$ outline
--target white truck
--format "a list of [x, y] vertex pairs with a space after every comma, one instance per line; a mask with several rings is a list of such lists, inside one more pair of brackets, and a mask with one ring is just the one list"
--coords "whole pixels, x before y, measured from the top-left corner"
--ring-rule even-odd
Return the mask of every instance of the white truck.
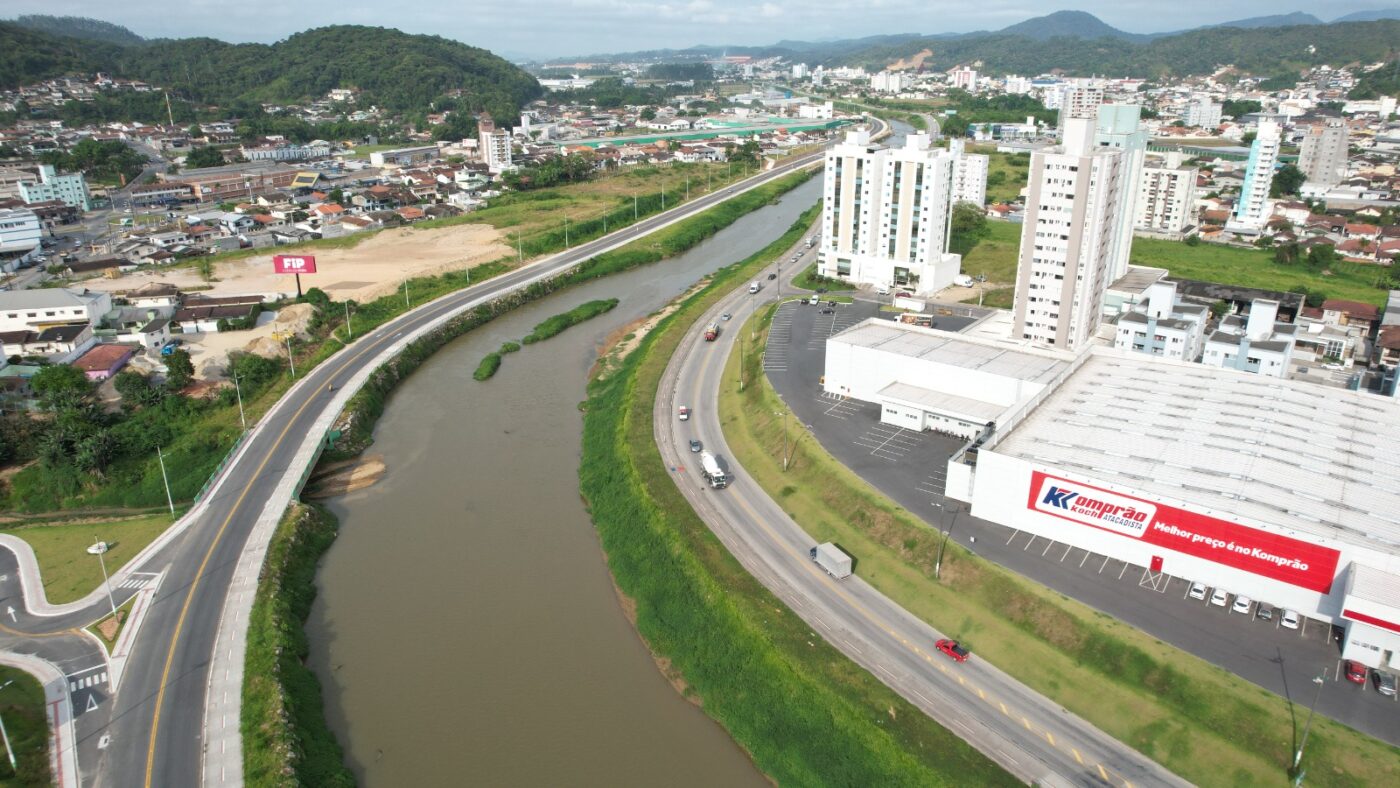
[[723, 488], [727, 486], [729, 478], [718, 462], [714, 454], [708, 451], [703, 451], [700, 456], [702, 477], [714, 488]]
[[762, 286], [760, 282], [755, 281], [750, 284], [748, 292], [751, 294], [756, 294], [761, 290]]
[[832, 543], [828, 542], [813, 547], [809, 552], [810, 558], [834, 578], [838, 580], [844, 579], [852, 574], [852, 559]]

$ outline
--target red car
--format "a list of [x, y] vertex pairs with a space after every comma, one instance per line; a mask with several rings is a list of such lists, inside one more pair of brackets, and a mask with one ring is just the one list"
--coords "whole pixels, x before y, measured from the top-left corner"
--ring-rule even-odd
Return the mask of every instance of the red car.
[[958, 662], [965, 662], [971, 654], [967, 650], [960, 646], [956, 640], [942, 639], [937, 641], [935, 645], [938, 650], [954, 660]]
[[1344, 666], [1346, 679], [1357, 684], [1365, 684], [1368, 670], [1366, 666], [1356, 661], [1347, 660]]

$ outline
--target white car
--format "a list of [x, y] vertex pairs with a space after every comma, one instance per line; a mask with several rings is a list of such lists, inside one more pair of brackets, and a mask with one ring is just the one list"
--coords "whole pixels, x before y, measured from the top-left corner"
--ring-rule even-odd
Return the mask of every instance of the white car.
[[1207, 598], [1207, 588], [1203, 583], [1197, 582], [1192, 584], [1187, 595], [1192, 599], [1203, 601]]
[[1298, 629], [1300, 625], [1300, 616], [1296, 611], [1285, 609], [1282, 614], [1280, 621], [1282, 627], [1294, 630]]
[[1232, 612], [1240, 613], [1248, 615], [1251, 611], [1252, 601], [1249, 597], [1242, 595], [1238, 595], [1232, 607]]
[[685, 421], [689, 420], [690, 416], [690, 411], [688, 407], [683, 405], [678, 407], [678, 420]]
[[1228, 592], [1217, 587], [1212, 594], [1209, 601], [1210, 604], [1215, 606], [1226, 607], [1228, 600]]

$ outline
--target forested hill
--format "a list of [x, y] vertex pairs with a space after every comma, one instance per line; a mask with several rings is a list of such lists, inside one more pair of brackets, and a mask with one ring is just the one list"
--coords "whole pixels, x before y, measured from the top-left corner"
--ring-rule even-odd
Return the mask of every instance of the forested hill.
[[125, 27], [100, 20], [83, 17], [39, 15], [21, 15], [15, 21], [16, 25], [54, 35], [121, 45], [133, 45], [142, 43], [146, 40]]
[[451, 91], [462, 90], [462, 100], [448, 104], [510, 117], [524, 103], [543, 93], [535, 78], [489, 51], [434, 36], [410, 35], [396, 30], [357, 26], [333, 26], [301, 32], [275, 44], [232, 44], [212, 39], [176, 39], [129, 46], [118, 46], [49, 35], [6, 23], [0, 25], [0, 87], [8, 88], [63, 74], [105, 71], [122, 78], [135, 79], [171, 89], [174, 96], [224, 106], [254, 102], [287, 103], [322, 98], [331, 88], [359, 88], [359, 103], [397, 110], [427, 110]]
[[1342, 65], [1390, 60], [1400, 54], [1400, 21], [1388, 20], [1363, 23], [1341, 23], [1254, 29], [1227, 27], [1197, 29], [1142, 42], [1108, 37], [1092, 39], [1064, 36], [1038, 41], [1019, 35], [993, 34], [955, 38], [917, 38], [840, 55], [827, 62], [831, 65], [858, 64], [875, 70], [928, 47], [934, 55], [924, 68], [945, 69], [964, 63], [981, 62], [984, 72], [1034, 74], [1060, 69], [1074, 75], [1102, 74], [1152, 78], [1210, 73], [1220, 66], [1231, 64], [1251, 74], [1273, 76], [1320, 64]]

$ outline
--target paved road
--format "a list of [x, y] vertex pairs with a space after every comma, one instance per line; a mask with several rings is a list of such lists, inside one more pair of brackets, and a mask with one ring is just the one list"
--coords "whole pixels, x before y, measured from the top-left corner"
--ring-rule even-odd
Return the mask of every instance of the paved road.
[[[748, 313], [747, 292], [735, 291], [696, 323], [667, 368], [654, 409], [655, 434], [664, 460], [673, 470], [676, 484], [713, 531], [746, 568], [832, 644], [900, 694], [1022, 780], [1044, 785], [1186, 785], [1154, 762], [1054, 704], [977, 657], [958, 665], [934, 650], [933, 643], [942, 635], [900, 608], [856, 576], [837, 582], [807, 558], [814, 541], [747, 476], [726, 446], [716, 405], [721, 379], [724, 362], [740, 332], [736, 322], [712, 344], [700, 340], [701, 328], [721, 313]], [[698, 438], [727, 463], [736, 480], [723, 490], [710, 490], [701, 479], [687, 441]], [[691, 406], [692, 418], [684, 423], [675, 418], [677, 405]], [[760, 300], [775, 298], [778, 288], [765, 288]]]
[[[251, 550], [248, 537], [266, 506], [280, 512], [285, 502], [270, 500], [283, 480], [306, 470], [292, 462], [297, 453], [320, 439], [310, 429], [346, 391], [329, 392], [328, 384], [342, 385], [379, 364], [410, 336], [442, 318], [565, 270], [597, 254], [626, 243], [819, 160], [814, 153], [602, 238], [426, 304], [356, 341], [312, 371], [261, 419], [196, 517], [183, 530], [134, 569], [168, 573], [155, 596], [115, 697], [105, 696], [79, 720], [79, 760], [85, 784], [128, 786], [188, 786], [200, 784], [209, 668], [234, 567], [245, 550]], [[43, 644], [50, 661], [83, 666], [91, 655], [90, 642], [73, 634], [73, 629], [99, 619], [109, 607], [105, 597], [55, 619], [31, 615], [19, 588], [5, 584], [0, 593], [20, 611], [0, 637], [0, 646], [31, 652]], [[120, 605], [135, 589], [117, 589], [116, 602]], [[0, 562], [14, 560], [13, 554], [0, 549]]]
[[[1305, 706], [1314, 700], [1310, 679], [1322, 673], [1328, 678], [1318, 698], [1318, 712], [1392, 744], [1400, 745], [1400, 698], [1382, 696], [1370, 685], [1359, 687], [1339, 677], [1340, 650], [1328, 623], [1310, 620], [1298, 632], [1280, 628], [1278, 617], [1269, 623], [1186, 598], [1190, 578], [1169, 577], [1145, 578], [1146, 568], [1042, 538], [969, 516], [965, 504], [943, 497], [946, 460], [963, 446], [963, 440], [881, 424], [878, 404], [824, 396], [819, 381], [824, 371], [826, 337], [874, 314], [872, 305], [837, 306], [835, 315], [822, 315], [806, 306], [784, 305], [774, 319], [765, 356], [765, 372], [794, 415], [828, 453], [931, 527], [952, 532], [952, 538], [984, 558], [1079, 601], [1284, 697], [1295, 692], [1294, 700]], [[963, 316], [937, 316], [937, 328], [957, 331], [971, 321]]]

